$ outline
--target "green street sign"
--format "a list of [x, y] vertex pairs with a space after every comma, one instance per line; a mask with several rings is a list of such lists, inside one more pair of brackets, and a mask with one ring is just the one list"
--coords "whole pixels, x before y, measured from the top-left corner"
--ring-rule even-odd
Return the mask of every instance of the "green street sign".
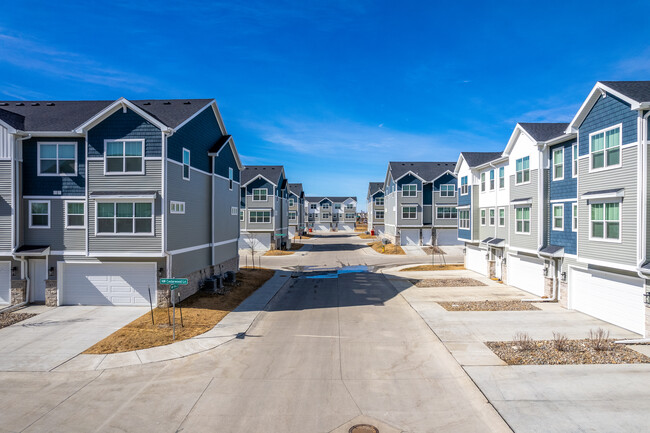
[[182, 278], [162, 278], [159, 280], [160, 284], [166, 284], [183, 285], [187, 285], [188, 283], [188, 279]]
[[170, 291], [172, 291], [178, 288], [179, 286], [178, 284], [174, 284], [170, 286]]

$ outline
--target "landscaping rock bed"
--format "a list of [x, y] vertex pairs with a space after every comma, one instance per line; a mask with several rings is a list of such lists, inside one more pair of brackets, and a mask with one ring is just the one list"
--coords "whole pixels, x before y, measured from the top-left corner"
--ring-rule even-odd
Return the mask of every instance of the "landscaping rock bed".
[[36, 316], [36, 314], [24, 313], [12, 312], [7, 313], [0, 313], [0, 329], [11, 325], [30, 318]]
[[483, 286], [487, 285], [475, 279], [469, 278], [434, 278], [436, 279], [431, 279], [413, 280], [413, 284], [417, 287], [423, 288], [434, 287], [460, 287]]
[[574, 364], [619, 364], [650, 363], [650, 358], [625, 346], [613, 343], [610, 339], [605, 350], [596, 350], [590, 340], [567, 340], [564, 350], [556, 350], [554, 340], [532, 341], [534, 347], [530, 349], [524, 349], [515, 341], [501, 342], [489, 342], [485, 343], [496, 355], [509, 365], [551, 365]]
[[436, 246], [426, 246], [421, 249], [428, 255], [437, 254], [446, 254], [442, 249]]
[[437, 302], [448, 311], [522, 311], [541, 310], [530, 303], [517, 300], [499, 301], [491, 301], [488, 300], [484, 301], [451, 302]]

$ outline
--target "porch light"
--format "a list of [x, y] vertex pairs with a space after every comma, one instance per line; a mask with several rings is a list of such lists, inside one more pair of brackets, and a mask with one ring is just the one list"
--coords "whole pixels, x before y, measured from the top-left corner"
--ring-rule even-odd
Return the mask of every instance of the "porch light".
[[486, 253], [485, 256], [485, 258], [489, 260], [489, 253]]
[[161, 278], [163, 276], [164, 268], [160, 267], [158, 270], [158, 277]]
[[16, 277], [17, 275], [17, 267], [15, 266], [14, 265], [11, 269], [11, 275], [12, 277]]
[[464, 247], [462, 251], [464, 256], [465, 254], [466, 256], [466, 248]]
[[54, 267], [52, 266], [50, 267], [49, 268], [49, 275], [51, 278], [54, 274]]
[[543, 275], [546, 277], [548, 276], [549, 270], [548, 266], [545, 266], [543, 271]]
[[650, 305], [650, 292], [646, 292], [644, 295], [644, 301], [646, 305]]
[[506, 264], [506, 257], [503, 257], [502, 260], [502, 264]]
[[567, 272], [562, 272], [561, 275], [561, 280], [562, 282], [566, 282], [567, 280]]

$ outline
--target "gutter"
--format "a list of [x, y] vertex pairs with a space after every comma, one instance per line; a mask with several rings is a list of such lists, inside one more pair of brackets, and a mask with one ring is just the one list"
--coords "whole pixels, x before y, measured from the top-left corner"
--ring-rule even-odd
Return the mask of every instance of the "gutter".
[[640, 186], [638, 205], [640, 208], [640, 219], [637, 213], [637, 229], [641, 239], [638, 250], [638, 263], [636, 267], [637, 275], [644, 280], [650, 279], [650, 276], [643, 273], [642, 268], [647, 259], [646, 243], [647, 241], [647, 232], [645, 222], [647, 219], [647, 184], [648, 180], [647, 153], [647, 146], [648, 142], [647, 138], [648, 130], [647, 123], [650, 116], [650, 110], [642, 118], [640, 117], [642, 123], [641, 128], [641, 144], [640, 149], [641, 157], [639, 163], [641, 181]]

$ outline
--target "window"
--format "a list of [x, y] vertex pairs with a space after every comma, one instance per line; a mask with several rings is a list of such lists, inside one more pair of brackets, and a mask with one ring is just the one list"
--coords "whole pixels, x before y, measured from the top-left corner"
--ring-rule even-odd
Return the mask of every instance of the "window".
[[232, 190], [233, 188], [234, 172], [233, 168], [229, 167], [229, 172], [228, 176], [229, 180], [229, 190]]
[[96, 230], [97, 234], [153, 234], [153, 214], [152, 210], [153, 204], [150, 202], [97, 202], [97, 215]]
[[317, 209], [317, 204], [310, 204], [310, 209], [315, 210]]
[[75, 176], [77, 173], [77, 143], [38, 143], [38, 176]]
[[144, 144], [144, 140], [123, 140], [119, 141], [105, 141], [105, 172], [109, 174], [134, 173], [140, 174], [144, 173], [143, 156]]
[[353, 219], [355, 218], [355, 214], [353, 213], [346, 213], [345, 216], [346, 219]]
[[185, 212], [185, 203], [183, 202], [175, 201], [171, 201], [170, 204], [170, 213], [175, 214], [184, 214]]
[[29, 228], [50, 228], [50, 201], [29, 201]]
[[85, 228], [85, 202], [81, 201], [65, 201], [65, 228]]
[[516, 223], [516, 227], [515, 232], [522, 234], [530, 234], [530, 207], [518, 207], [515, 209]]
[[516, 160], [516, 184], [526, 183], [530, 181], [529, 157], [527, 156]]
[[293, 197], [290, 197], [288, 200], [288, 202], [289, 206], [293, 206], [295, 205], [295, 201]]
[[298, 214], [294, 211], [290, 211], [292, 212], [289, 212], [289, 219], [294, 220], [296, 219], [297, 215]]
[[564, 228], [564, 220], [563, 216], [564, 212], [564, 204], [552, 205], [553, 217], [552, 219], [553, 223], [552, 229], [562, 231]]
[[188, 180], [190, 180], [190, 150], [183, 148], [182, 154], [183, 160], [183, 179]]
[[470, 227], [470, 214], [469, 210], [460, 210], [458, 213], [459, 222], [458, 223], [459, 228], [464, 229], [469, 229]]
[[461, 179], [461, 195], [467, 195], [468, 193], [468, 176], [463, 176]]
[[616, 202], [617, 203], [597, 203], [591, 204], [591, 237], [597, 239], [616, 240], [620, 240], [620, 203]]
[[484, 192], [486, 189], [486, 184], [485, 186], [486, 178], [485, 173], [481, 173], [481, 192]]
[[486, 224], [486, 211], [485, 209], [481, 209], [480, 212], [480, 219], [481, 217], [480, 223], [481, 221], [481, 226], [485, 226]]
[[573, 143], [572, 148], [572, 177], [577, 177], [578, 173], [578, 145]]
[[375, 205], [380, 206], [384, 206], [384, 197], [379, 197], [375, 198]]
[[437, 207], [437, 218], [440, 219], [449, 219], [451, 218], [456, 219], [457, 217], [457, 211], [455, 207]]
[[572, 206], [572, 231], [577, 232], [578, 230], [578, 207], [577, 203], [573, 203]]
[[355, 208], [354, 204], [346, 204], [345, 209], [347, 210], [351, 210]]
[[590, 147], [591, 169], [600, 169], [620, 165], [620, 153], [621, 141], [620, 126], [619, 126], [600, 132], [590, 134]]
[[495, 188], [495, 172], [496, 171], [492, 170], [490, 172], [490, 190], [494, 190]]
[[330, 204], [328, 203], [323, 203], [322, 205], [322, 209], [324, 210], [328, 210], [330, 208]]
[[384, 219], [384, 211], [375, 211], [375, 218], [378, 219]]
[[405, 219], [417, 219], [417, 207], [415, 206], [403, 206], [402, 209], [402, 218]]
[[327, 219], [331, 217], [330, 213], [324, 212], [323, 211], [322, 217], [323, 219]]
[[417, 185], [415, 184], [404, 184], [406, 185], [402, 185], [402, 196], [405, 197], [413, 197], [417, 196]]
[[245, 218], [245, 212], [244, 210], [240, 210], [240, 221], [243, 222], [244, 222]]
[[505, 227], [505, 208], [499, 208], [499, 221], [498, 223], [499, 227]]
[[268, 190], [265, 188], [256, 188], [252, 190], [253, 196], [253, 201], [265, 201], [267, 200], [267, 196]]
[[271, 214], [270, 210], [260, 211], [252, 211], [252, 209], [249, 213], [249, 223], [270, 223]]
[[495, 224], [495, 213], [496, 213], [494, 208], [490, 208], [492, 209], [489, 209], [489, 224], [490, 226], [494, 226]]
[[564, 177], [564, 148], [559, 148], [552, 151], [552, 162], [553, 166], [552, 168], [553, 172], [552, 177], [553, 175], [553, 180], [562, 180]]
[[499, 189], [504, 189], [505, 187], [505, 169], [504, 167], [500, 167], [499, 170]]
[[232, 216], [236, 216], [238, 213], [238, 207], [234, 206], [232, 206], [231, 209], [231, 214]]
[[454, 197], [455, 195], [455, 185], [451, 184], [444, 184], [440, 186], [440, 196], [443, 197]]

